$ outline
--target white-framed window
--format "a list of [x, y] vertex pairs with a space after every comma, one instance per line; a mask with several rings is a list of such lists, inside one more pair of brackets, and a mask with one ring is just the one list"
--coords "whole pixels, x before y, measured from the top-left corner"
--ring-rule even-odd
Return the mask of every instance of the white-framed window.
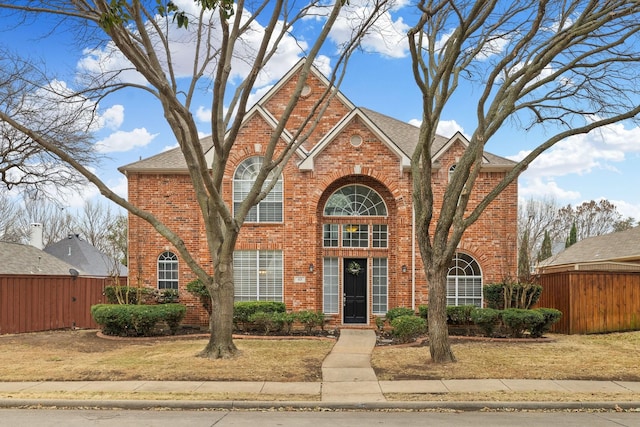
[[369, 187], [361, 185], [353, 184], [342, 187], [333, 193], [328, 199], [325, 205], [324, 212], [324, 216], [387, 216], [387, 209], [383, 199], [376, 191]]
[[270, 250], [263, 250], [259, 251], [251, 250], [239, 250], [234, 252], [233, 264], [234, 268], [235, 292], [235, 301], [283, 301], [283, 262], [282, 251]]
[[367, 224], [346, 224], [342, 226], [342, 247], [361, 248], [367, 248], [369, 245], [369, 228]]
[[448, 171], [448, 181], [450, 182], [454, 172], [455, 172], [456, 164], [452, 164], [454, 165], [451, 165]]
[[375, 248], [387, 248], [388, 242], [388, 229], [386, 224], [374, 224], [372, 227], [372, 246]]
[[[247, 222], [268, 222], [275, 223], [283, 221], [283, 186], [282, 179], [280, 176], [277, 182], [273, 188], [264, 199], [260, 201], [257, 205], [251, 208], [245, 220]], [[259, 156], [255, 156], [246, 159], [239, 165], [234, 174], [233, 183], [233, 193], [234, 213], [248, 195], [258, 175], [263, 163], [263, 158]], [[264, 186], [267, 186], [274, 176], [270, 174], [265, 181]]]
[[387, 258], [373, 258], [372, 267], [372, 308], [373, 314], [382, 315], [386, 314], [388, 310], [388, 263]]
[[479, 265], [475, 259], [469, 255], [464, 253], [456, 253], [448, 271], [447, 278], [447, 305], [455, 306], [466, 305], [474, 305], [482, 308], [482, 274]]
[[339, 247], [339, 224], [323, 224], [323, 247]]
[[169, 251], [165, 251], [159, 255], [157, 264], [158, 282], [158, 289], [173, 289], [178, 290], [178, 259], [177, 255]]
[[323, 260], [323, 312], [327, 314], [337, 314], [339, 311], [339, 304], [340, 300], [339, 295], [339, 278], [340, 274], [339, 265], [339, 259], [335, 257], [325, 257]]

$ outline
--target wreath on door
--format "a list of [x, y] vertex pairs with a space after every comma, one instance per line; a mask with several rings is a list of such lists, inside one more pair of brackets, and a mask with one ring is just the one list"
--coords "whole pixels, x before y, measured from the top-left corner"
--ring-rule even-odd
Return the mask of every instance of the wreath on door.
[[349, 263], [349, 264], [347, 267], [347, 271], [351, 274], [355, 276], [356, 276], [360, 273], [361, 269], [361, 267], [357, 262], [353, 261]]

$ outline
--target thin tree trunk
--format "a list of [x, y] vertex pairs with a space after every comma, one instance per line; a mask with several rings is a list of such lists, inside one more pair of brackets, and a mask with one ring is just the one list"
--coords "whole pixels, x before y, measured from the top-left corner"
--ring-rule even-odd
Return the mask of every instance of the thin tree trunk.
[[234, 291], [233, 272], [232, 265], [223, 266], [219, 264], [214, 276], [214, 284], [208, 288], [211, 296], [212, 310], [209, 321], [210, 333], [209, 341], [205, 348], [199, 353], [199, 356], [211, 359], [230, 358], [234, 356], [238, 351], [232, 339], [233, 327]]

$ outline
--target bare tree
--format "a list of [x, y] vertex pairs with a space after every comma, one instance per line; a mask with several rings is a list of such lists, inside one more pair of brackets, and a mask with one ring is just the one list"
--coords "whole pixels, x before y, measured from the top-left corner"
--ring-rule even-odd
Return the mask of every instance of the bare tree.
[[54, 203], [49, 198], [42, 198], [34, 199], [27, 197], [22, 202], [23, 204], [21, 212], [18, 218], [22, 237], [21, 240], [25, 242], [29, 241], [31, 230], [31, 224], [36, 223], [42, 224], [43, 236], [43, 243], [45, 247], [67, 237], [74, 229], [74, 217], [65, 207]]
[[19, 207], [16, 201], [12, 199], [6, 191], [0, 190], [0, 241], [17, 243], [21, 243], [23, 237], [19, 227], [18, 220], [20, 213]]
[[[99, 188], [103, 195], [149, 223], [172, 244], [192, 271], [206, 286], [212, 298], [213, 311], [210, 317], [211, 337], [201, 356], [213, 358], [230, 357], [237, 352], [232, 339], [234, 288], [232, 255], [240, 229], [250, 209], [263, 199], [275, 185], [286, 163], [307, 139], [335, 92], [329, 89], [302, 121], [302, 125], [288, 140], [293, 141], [283, 147], [281, 136], [299, 98], [312, 65], [346, 3], [340, 0], [332, 4], [314, 0], [302, 6], [294, 2], [264, 0], [255, 2], [199, 0], [183, 11], [172, 2], [115, 1], [101, 0], [94, 1], [24, 0], [17, 5], [13, 2], [0, 2], [0, 8], [12, 9], [29, 14], [44, 13], [86, 25], [85, 31], [102, 30], [115, 54], [124, 56], [131, 66], [93, 76], [82, 95], [98, 99], [123, 88], [137, 88], [153, 96], [161, 106], [187, 164], [204, 224], [213, 270], [209, 263], [201, 264], [179, 235], [150, 213], [130, 204], [107, 187], [71, 152], [64, 150], [47, 128], [34, 127], [5, 109], [0, 114], [0, 119], [41, 147], [59, 157]], [[279, 44], [286, 37], [295, 38], [291, 30], [306, 17], [321, 18], [323, 24], [316, 39], [308, 44], [297, 41], [305, 60], [294, 91], [268, 140], [261, 169], [246, 199], [233, 211], [222, 198], [223, 177], [228, 158], [247, 112], [249, 99], [257, 80], [267, 65], [277, 57]], [[339, 84], [348, 58], [372, 24], [387, 5], [387, 0], [370, 1], [359, 18], [349, 21], [354, 25], [352, 37], [341, 49], [329, 80], [333, 84]], [[203, 87], [211, 87], [213, 161], [207, 162], [191, 110], [194, 94]], [[176, 71], [171, 43], [180, 34], [189, 36], [197, 47], [191, 61], [191, 74], [186, 78]], [[127, 84], [120, 76], [134, 70], [145, 84]], [[234, 73], [234, 68], [242, 68], [247, 72]]]
[[[589, 132], [607, 125], [636, 117], [640, 111], [637, 83], [628, 76], [636, 74], [640, 58], [637, 33], [640, 28], [640, 4], [636, 1], [562, 0], [512, 0], [421, 0], [417, 5], [420, 15], [408, 36], [415, 80], [422, 94], [423, 112], [419, 145], [412, 159], [412, 168], [418, 243], [429, 283], [429, 336], [431, 357], [434, 362], [456, 361], [450, 346], [446, 324], [446, 276], [448, 267], [465, 230], [477, 220], [483, 211], [541, 153], [570, 136]], [[432, 184], [432, 145], [438, 123], [451, 97], [462, 89], [470, 111], [475, 111], [475, 126], [464, 153], [457, 163], [436, 216]], [[511, 123], [518, 125], [525, 131], [544, 127], [544, 137], [495, 187], [482, 193], [479, 203], [469, 204], [470, 194], [479, 190], [473, 186], [482, 168], [482, 158], [485, 146], [498, 130]], [[460, 85], [466, 79], [473, 89]]]
[[590, 237], [606, 234], [613, 232], [617, 223], [623, 219], [622, 215], [618, 211], [615, 205], [607, 200], [603, 199], [597, 202], [593, 200], [581, 204], [575, 207], [568, 205], [559, 210], [557, 219], [556, 230], [563, 233], [565, 239], [569, 235], [569, 231], [575, 223], [577, 234], [577, 241]]
[[540, 251], [545, 235], [547, 232], [551, 243], [559, 241], [565, 242], [566, 237], [565, 232], [560, 230], [556, 230], [558, 218], [559, 206], [554, 198], [550, 197], [545, 197], [539, 200], [531, 198], [520, 203], [518, 209], [518, 225], [519, 247], [522, 247], [524, 234], [528, 232], [528, 242], [526, 249], [530, 261], [535, 264], [537, 259], [537, 255]]
[[[64, 151], [74, 153], [75, 158], [87, 166], [96, 164], [100, 156], [93, 150], [91, 136], [87, 131], [92, 121], [93, 111], [85, 97], [76, 96], [63, 84], [51, 76], [46, 76], [29, 60], [20, 58], [5, 49], [0, 49], [0, 68], [2, 72], [0, 79], [0, 109], [2, 114], [21, 123], [28, 123], [32, 129], [37, 129], [39, 133], [48, 135], [51, 141]], [[34, 142], [31, 137], [2, 120], [0, 124], [0, 179], [9, 190], [17, 186], [31, 198], [39, 198], [52, 196], [56, 188], [74, 189], [86, 183], [86, 179], [79, 173], [63, 163], [57, 155]]]

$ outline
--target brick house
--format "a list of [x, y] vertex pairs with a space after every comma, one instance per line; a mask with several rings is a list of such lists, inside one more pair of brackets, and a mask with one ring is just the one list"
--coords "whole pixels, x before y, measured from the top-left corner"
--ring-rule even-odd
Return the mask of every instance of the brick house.
[[[277, 186], [252, 212], [240, 233], [234, 256], [237, 300], [276, 300], [285, 302], [288, 310], [322, 310], [334, 325], [351, 324], [372, 325], [375, 317], [394, 307], [417, 307], [428, 302], [426, 279], [414, 235], [410, 157], [417, 143], [419, 128], [364, 108], [356, 107], [342, 94], [338, 92], [314, 132], [286, 167]], [[482, 304], [482, 285], [515, 275], [517, 252], [517, 184], [513, 183], [486, 210], [480, 219], [465, 233], [450, 271], [448, 304]], [[205, 261], [209, 259], [202, 224], [185, 162], [178, 148], [119, 168], [128, 177], [128, 199], [141, 208], [150, 210], [181, 235], [186, 244]], [[129, 281], [151, 287], [180, 289], [181, 301], [188, 305], [187, 323], [207, 324], [206, 313], [184, 288], [195, 277], [168, 242], [143, 221], [129, 215]], [[295, 85], [300, 63], [279, 81], [248, 113], [225, 173], [224, 193], [229, 206], [247, 190], [265, 147], [262, 143], [272, 130]], [[439, 206], [448, 177], [468, 141], [458, 133], [449, 138], [438, 136], [434, 144], [434, 164], [435, 206]], [[514, 166], [512, 161], [485, 152], [482, 171], [472, 195], [472, 205]], [[287, 129], [295, 129], [329, 81], [315, 68], [310, 75], [297, 108], [300, 112], [289, 120]], [[202, 143], [207, 151], [211, 146], [211, 138], [203, 138]]]

